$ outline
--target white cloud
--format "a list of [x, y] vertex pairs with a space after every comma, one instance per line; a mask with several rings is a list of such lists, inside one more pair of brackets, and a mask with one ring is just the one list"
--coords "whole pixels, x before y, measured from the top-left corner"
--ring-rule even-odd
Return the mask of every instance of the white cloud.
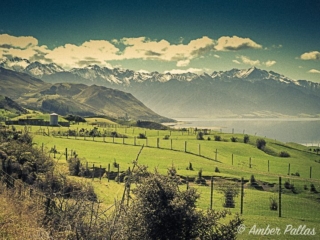
[[274, 65], [275, 63], [276, 65], [276, 61], [272, 60], [268, 60], [268, 61], [264, 63], [267, 67], [270, 67]]
[[67, 44], [63, 46], [58, 47], [49, 52], [45, 57], [58, 64], [65, 68], [80, 67], [92, 64], [96, 64], [104, 66], [107, 66], [107, 61], [111, 60], [115, 60], [119, 58], [118, 54], [119, 50], [111, 43], [107, 41], [101, 40], [92, 40], [85, 42], [79, 46], [71, 44]]
[[25, 36], [17, 37], [6, 34], [1, 34], [0, 37], [0, 47], [5, 48], [11, 48], [26, 49], [30, 47], [38, 45], [38, 41], [36, 38], [29, 36]]
[[250, 49], [261, 49], [262, 47], [261, 45], [248, 38], [243, 38], [236, 36], [230, 37], [226, 36], [222, 36], [224, 37], [220, 37], [217, 41], [217, 45], [215, 47], [216, 50], [221, 51], [235, 50]]
[[179, 67], [181, 67], [188, 66], [190, 62], [190, 60], [186, 59], [188, 60], [182, 60], [177, 62], [176, 66]]
[[241, 59], [242, 63], [253, 66], [259, 66], [260, 64], [260, 60], [251, 60], [249, 57], [245, 56], [240, 56], [239, 58]]
[[169, 71], [165, 71], [164, 73], [178, 74], [189, 73], [187, 72], [194, 73], [202, 73], [203, 71], [203, 69], [195, 68], [190, 68], [185, 70], [179, 69], [173, 69]]
[[310, 73], [320, 74], [320, 71], [315, 69], [312, 69], [307, 72]]
[[237, 60], [233, 60], [231, 61], [237, 64], [242, 64]]
[[320, 60], [320, 52], [318, 51], [314, 51], [310, 52], [304, 53], [300, 56], [300, 59], [305, 60]]
[[[217, 40], [212, 39], [206, 36], [192, 40], [187, 43], [183, 43], [183, 39], [177, 44], [173, 44], [164, 39], [160, 40], [154, 40], [144, 37], [114, 39], [110, 41], [104, 40], [90, 40], [85, 42], [80, 45], [71, 44], [67, 44], [50, 49], [45, 45], [39, 45], [38, 41], [35, 37], [25, 36], [17, 37], [6, 34], [0, 34], [0, 58], [7, 57], [18, 57], [27, 59], [31, 61], [39, 61], [45, 63], [54, 62], [66, 69], [77, 67], [82, 67], [93, 64], [110, 67], [109, 61], [119, 61], [129, 59], [155, 60], [160, 61], [175, 62], [177, 67], [187, 67], [193, 59], [202, 58], [213, 52], [217, 51], [238, 50], [250, 48], [258, 49], [262, 46], [247, 38], [241, 38], [236, 36], [230, 37], [222, 37]], [[258, 64], [253, 61], [245, 58], [241, 60], [247, 64]], [[220, 58], [218, 54], [214, 54], [214, 58]]]

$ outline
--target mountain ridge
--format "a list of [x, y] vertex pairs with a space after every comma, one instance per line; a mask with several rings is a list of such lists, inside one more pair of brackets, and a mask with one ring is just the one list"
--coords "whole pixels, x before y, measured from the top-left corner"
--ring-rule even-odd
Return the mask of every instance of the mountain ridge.
[[68, 83], [60, 83], [50, 84], [24, 73], [17, 72], [0, 67], [0, 94], [11, 98], [21, 105], [27, 108], [41, 110], [47, 112], [55, 112], [61, 115], [74, 114], [82, 116], [95, 115], [104, 115], [115, 118], [129, 118], [133, 120], [145, 120], [158, 122], [171, 121], [171, 119], [161, 116], [145, 106], [142, 102], [135, 98], [132, 94], [117, 90], [101, 86], [93, 85], [90, 86], [82, 84]]
[[258, 116], [262, 112], [270, 116], [320, 116], [320, 83], [313, 82], [305, 80], [294, 80], [275, 72], [263, 70], [253, 67], [246, 69], [232, 69], [228, 71], [215, 71], [210, 74], [180, 73], [182, 74], [151, 72], [137, 72], [132, 70], [116, 68], [112, 69], [95, 65], [90, 65], [83, 68], [74, 68], [69, 71], [61, 70], [48, 74], [43, 73], [41, 80], [52, 83], [65, 82], [79, 83], [89, 85], [98, 85], [127, 92], [132, 94], [145, 104], [148, 108], [153, 109], [160, 114], [171, 118], [178, 117], [191, 117], [196, 116], [209, 117], [232, 116], [246, 116], [251, 115]]

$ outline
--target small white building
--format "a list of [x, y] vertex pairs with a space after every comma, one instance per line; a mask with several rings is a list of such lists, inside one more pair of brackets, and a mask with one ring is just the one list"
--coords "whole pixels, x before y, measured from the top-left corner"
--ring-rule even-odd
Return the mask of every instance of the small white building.
[[50, 125], [53, 126], [57, 126], [58, 124], [58, 114], [54, 113], [50, 114]]

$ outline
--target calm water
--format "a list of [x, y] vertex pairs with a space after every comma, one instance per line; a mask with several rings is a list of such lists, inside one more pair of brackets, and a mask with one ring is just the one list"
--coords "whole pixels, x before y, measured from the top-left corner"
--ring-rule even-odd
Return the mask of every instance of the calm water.
[[195, 127], [202, 128], [212, 128], [225, 133], [243, 133], [271, 138], [285, 142], [294, 142], [309, 145], [318, 145], [320, 142], [320, 118], [296, 118], [280, 119], [274, 118], [264, 119], [260, 118], [254, 119], [241, 119], [243, 118], [235, 119], [226, 118], [216, 119], [185, 118], [174, 118], [179, 122], [174, 127], [181, 128]]

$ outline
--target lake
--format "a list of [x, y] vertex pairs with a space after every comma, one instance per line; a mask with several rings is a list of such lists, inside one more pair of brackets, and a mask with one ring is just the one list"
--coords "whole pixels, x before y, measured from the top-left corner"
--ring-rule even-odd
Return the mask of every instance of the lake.
[[266, 137], [284, 142], [294, 142], [306, 145], [314, 145], [318, 146], [320, 142], [320, 118], [238, 118], [234, 119], [228, 118], [205, 119], [199, 118], [173, 118], [179, 122], [173, 125], [177, 128], [190, 128], [188, 127], [196, 128], [210, 128], [226, 133], [242, 133]]

